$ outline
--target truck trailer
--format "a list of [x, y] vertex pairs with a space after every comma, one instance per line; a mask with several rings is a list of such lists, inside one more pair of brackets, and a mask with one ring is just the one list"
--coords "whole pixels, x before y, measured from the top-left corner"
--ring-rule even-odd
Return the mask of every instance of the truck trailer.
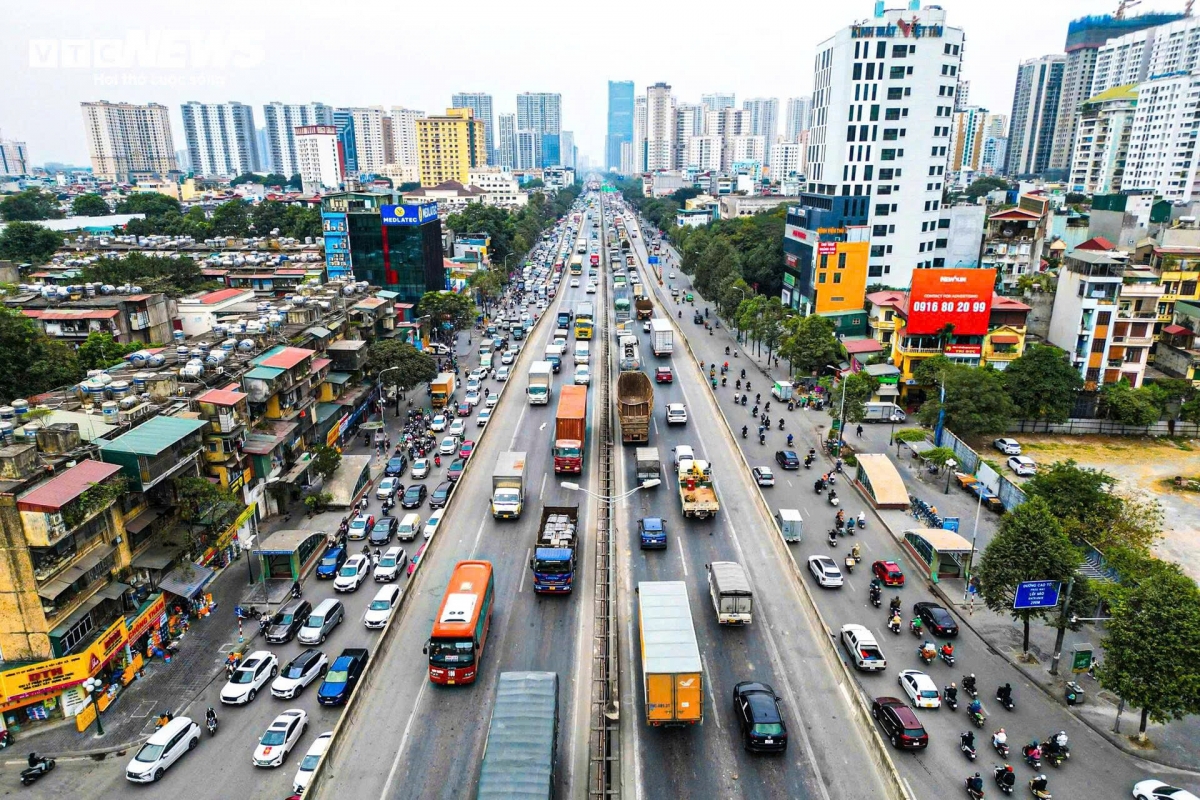
[[673, 330], [671, 322], [667, 319], [655, 317], [650, 320], [651, 330], [651, 345], [652, 351], [656, 357], [669, 357], [673, 352]]
[[620, 373], [617, 389], [617, 407], [623, 443], [647, 443], [649, 439], [649, 424], [653, 408], [654, 392], [653, 385], [648, 377], [640, 371], [629, 371]]
[[653, 726], [698, 724], [702, 721], [704, 692], [702, 665], [685, 583], [681, 581], [642, 582], [637, 585], [643, 689], [647, 723]]
[[538, 527], [530, 567], [533, 574], [533, 588], [536, 593], [568, 593], [572, 591], [576, 562], [578, 535], [578, 506], [544, 506]]
[[555, 472], [581, 473], [582, 469], [586, 439], [587, 386], [578, 385], [567, 385], [562, 388], [557, 411], [553, 449]]

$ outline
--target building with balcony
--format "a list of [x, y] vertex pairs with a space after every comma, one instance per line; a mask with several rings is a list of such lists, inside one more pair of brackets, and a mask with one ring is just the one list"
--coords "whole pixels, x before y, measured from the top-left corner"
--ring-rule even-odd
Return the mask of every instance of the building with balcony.
[[789, 207], [785, 225], [783, 248], [785, 257], [781, 301], [785, 308], [795, 309], [805, 315], [815, 313], [824, 315], [850, 311], [861, 311], [864, 305], [870, 245], [870, 230], [867, 226], [809, 229], [804, 226], [804, 218], [795, 206]]
[[1041, 262], [1049, 215], [1049, 199], [1034, 195], [1021, 195], [1016, 206], [990, 214], [985, 225], [983, 248], [979, 266], [996, 270], [998, 283], [1011, 287], [1023, 275], [1036, 273], [1042, 271]]
[[246, 435], [250, 422], [248, 395], [235, 389], [224, 388], [207, 390], [195, 398], [200, 418], [207, 422], [207, 427], [203, 428], [206, 472], [224, 487], [245, 497], [247, 504], [251, 502], [248, 491], [253, 475], [249, 457], [243, 450]]
[[116, 438], [98, 443], [101, 457], [105, 462], [122, 467], [122, 472], [129, 481], [129, 491], [146, 494], [167, 479], [190, 472], [198, 474], [197, 466], [203, 447], [203, 429], [207, 424], [204, 420], [174, 417], [158, 416], [150, 419]]
[[1181, 301], [1174, 303], [1175, 321], [1163, 328], [1155, 347], [1155, 367], [1169, 376], [1190, 381], [1196, 386], [1200, 386], [1200, 342], [1195, 331], [1200, 330], [1200, 303]]
[[167, 342], [171, 339], [173, 322], [177, 314], [176, 301], [162, 293], [151, 293], [124, 295], [87, 295], [82, 291], [78, 296], [72, 296], [67, 304], [60, 300], [50, 300], [37, 293], [20, 293], [4, 299], [6, 305], [20, 309], [29, 318], [48, 336], [76, 346], [94, 332], [110, 333], [116, 341], [123, 343], [144, 343]]

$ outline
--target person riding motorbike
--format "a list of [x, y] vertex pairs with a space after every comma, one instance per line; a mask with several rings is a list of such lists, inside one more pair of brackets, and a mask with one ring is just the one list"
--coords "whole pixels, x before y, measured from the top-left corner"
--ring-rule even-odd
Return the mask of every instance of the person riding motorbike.
[[889, 626], [894, 632], [898, 632], [902, 623], [901, 617], [898, 612], [893, 612], [892, 616], [889, 622]]
[[978, 699], [974, 699], [968, 706], [968, 713], [971, 715], [978, 714], [982, 714], [982, 707], [980, 702]]
[[999, 728], [993, 735], [993, 746], [998, 748], [1007, 745], [1007, 735], [1004, 728]]
[[842, 526], [844, 522], [844, 510], [840, 509], [835, 516], [838, 527]]
[[994, 774], [998, 785], [1007, 790], [1011, 790], [1015, 785], [1015, 774], [1010, 764], [1003, 764], [1005, 765], [996, 767]]
[[681, 319], [682, 317], [682, 310], [678, 311], [678, 318]]
[[1012, 689], [1011, 684], [1007, 683], [998, 687], [996, 694], [997, 699], [1006, 707], [1012, 704], [1011, 696], [1012, 694]]
[[291, 587], [291, 597], [295, 599], [300, 598], [301, 594], [301, 585], [299, 580], [295, 580]]
[[972, 750], [975, 750], [975, 738], [973, 732], [968, 730], [964, 732], [960, 735], [960, 745]]
[[954, 649], [951, 643], [947, 642], [941, 647], [940, 651], [941, 655], [952, 659], [954, 654]]
[[747, 436], [748, 431], [748, 427], [744, 425], [742, 429], [742, 438], [746, 438]]
[[968, 790], [977, 796], [982, 797], [983, 793], [983, 782], [980, 776], [980, 773], [976, 772], [974, 776], [967, 779], [966, 785]]
[[787, 437], [787, 445], [789, 448], [792, 447], [793, 443], [793, 434], [789, 434]]
[[881, 588], [876, 583], [872, 583], [870, 587], [869, 593], [870, 599], [873, 602], [877, 601], [881, 596]]
[[914, 634], [920, 635], [922, 628], [922, 621], [919, 616], [913, 618], [910, 622], [910, 628]]
[[725, 348], [725, 354], [728, 356], [730, 353], [730, 348], [731, 347], [727, 346]]
[[1039, 743], [1035, 740], [1033, 740], [1022, 748], [1022, 755], [1030, 762], [1035, 762], [1041, 759], [1042, 753]]
[[741, 379], [737, 379], [735, 382], [735, 388], [739, 390], [742, 388], [742, 384]]
[[206, 724], [210, 727], [215, 727], [217, 724], [217, 716], [214, 709], [212, 707], [208, 707], [206, 711]]
[[951, 684], [943, 689], [943, 699], [950, 704], [957, 704], [957, 688], [956, 684], [952, 682]]
[[1054, 736], [1050, 738], [1056, 748], [1060, 751], [1066, 751], [1068, 744], [1068, 737], [1065, 731], [1060, 731]]
[[1046, 777], [1044, 774], [1040, 774], [1032, 779], [1029, 784], [1032, 791], [1036, 794], [1045, 794], [1047, 791], [1048, 782]]
[[856, 562], [861, 560], [861, 549], [860, 544], [856, 542], [852, 547], [851, 555], [855, 560]]
[[898, 613], [902, 606], [902, 602], [899, 596], [897, 595], [891, 599], [889, 606], [891, 611]]
[[918, 650], [921, 657], [929, 661], [931, 661], [936, 655], [936, 649], [932, 642], [925, 640]]
[[976, 679], [974, 674], [970, 674], [969, 676], [964, 676], [961, 682], [965, 691], [972, 694], [976, 693]]

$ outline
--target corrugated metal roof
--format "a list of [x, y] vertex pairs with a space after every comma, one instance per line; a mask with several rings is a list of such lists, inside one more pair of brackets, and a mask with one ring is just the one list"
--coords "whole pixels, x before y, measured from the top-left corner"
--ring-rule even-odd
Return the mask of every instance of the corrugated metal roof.
[[249, 396], [243, 392], [221, 389], [211, 389], [196, 397], [197, 402], [205, 402], [223, 406], [230, 406], [235, 405]]
[[681, 581], [639, 582], [639, 623], [644, 672], [657, 674], [664, 673], [701, 672], [702, 666], [685, 583]]
[[159, 454], [209, 423], [204, 420], [160, 416], [150, 419], [114, 440], [99, 442], [101, 453], [120, 452], [150, 456]]
[[316, 351], [302, 348], [284, 347], [259, 363], [263, 366], [287, 369], [293, 368], [301, 363], [306, 359], [314, 355]]
[[553, 794], [553, 781], [557, 710], [558, 676], [552, 672], [505, 672], [500, 674], [476, 797], [480, 800], [543, 800]]
[[20, 510], [25, 511], [55, 512], [71, 501], [77, 498], [93, 484], [98, 483], [120, 471], [121, 466], [94, 460], [88, 460], [79, 463], [50, 480], [19, 496], [17, 505]]
[[258, 366], [248, 372], [242, 377], [265, 380], [272, 380], [285, 373], [285, 369], [262, 366]]

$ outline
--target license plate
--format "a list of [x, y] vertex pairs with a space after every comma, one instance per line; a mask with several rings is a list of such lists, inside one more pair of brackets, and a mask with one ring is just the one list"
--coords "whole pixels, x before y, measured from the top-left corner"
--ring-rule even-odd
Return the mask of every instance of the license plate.
[[768, 738], [764, 740], [765, 745], [766, 744], [774, 744], [773, 740], [774, 739]]

